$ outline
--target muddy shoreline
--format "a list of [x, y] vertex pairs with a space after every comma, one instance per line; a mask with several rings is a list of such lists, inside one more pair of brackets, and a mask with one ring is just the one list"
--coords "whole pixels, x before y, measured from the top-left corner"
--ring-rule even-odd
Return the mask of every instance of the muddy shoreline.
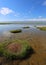
[[33, 55], [28, 58], [23, 60], [6, 60], [5, 58], [1, 57], [0, 58], [0, 65], [11, 65], [9, 64], [14, 65], [46, 65], [46, 32], [35, 29], [37, 28], [33, 28], [31, 29], [25, 30], [21, 33], [11, 34], [10, 37], [4, 36], [6, 35], [0, 36], [0, 43], [7, 40], [10, 41], [8, 40], [18, 39], [23, 40], [27, 40], [32, 48], [34, 49], [35, 53], [33, 54], [31, 54]]

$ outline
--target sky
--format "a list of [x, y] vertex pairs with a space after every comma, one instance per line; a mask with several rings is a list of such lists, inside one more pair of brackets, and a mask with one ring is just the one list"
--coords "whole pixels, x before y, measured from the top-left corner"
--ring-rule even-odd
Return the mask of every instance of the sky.
[[32, 20], [30, 21], [34, 20], [32, 21], [37, 20], [46, 20], [46, 0], [0, 0], [0, 21], [19, 21]]

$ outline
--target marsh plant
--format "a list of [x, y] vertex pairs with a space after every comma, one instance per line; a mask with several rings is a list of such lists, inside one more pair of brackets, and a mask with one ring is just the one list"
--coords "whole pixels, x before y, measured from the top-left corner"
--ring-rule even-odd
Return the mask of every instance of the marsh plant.
[[11, 33], [19, 33], [23, 31], [20, 29], [16, 29], [18, 30], [10, 30]]
[[24, 29], [29, 28], [31, 27], [28, 26], [23, 27]]
[[41, 30], [46, 31], [46, 27], [36, 27]]
[[28, 55], [31, 49], [32, 52], [32, 49], [27, 41], [21, 40], [13, 40], [11, 43], [9, 42], [0, 43], [0, 57], [2, 55], [3, 56], [10, 59], [21, 59], [25, 57], [27, 56], [25, 55]]

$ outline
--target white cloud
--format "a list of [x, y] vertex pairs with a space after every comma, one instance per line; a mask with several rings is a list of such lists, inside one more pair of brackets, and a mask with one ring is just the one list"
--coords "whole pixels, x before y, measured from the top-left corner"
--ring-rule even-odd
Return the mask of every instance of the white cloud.
[[5, 15], [12, 13], [13, 13], [13, 10], [12, 10], [8, 8], [4, 7], [0, 9], [0, 14]]
[[46, 7], [46, 1], [44, 1], [42, 5], [45, 5]]
[[26, 19], [29, 21], [46, 21], [46, 18], [39, 18], [41, 19], [37, 18], [32, 18], [34, 19]]
[[15, 13], [14, 17], [15, 16], [17, 17], [20, 16], [20, 13]]
[[41, 18], [40, 19], [44, 17], [40, 16], [37, 18]]
[[38, 18], [26, 19], [29, 21], [46, 21], [46, 18], [42, 17], [43, 16], [38, 16]]

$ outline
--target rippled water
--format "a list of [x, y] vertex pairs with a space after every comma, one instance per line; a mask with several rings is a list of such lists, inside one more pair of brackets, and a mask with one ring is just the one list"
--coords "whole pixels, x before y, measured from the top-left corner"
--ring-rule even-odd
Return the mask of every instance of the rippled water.
[[0, 32], [6, 31], [14, 29], [22, 29], [22, 27], [27, 26], [31, 26], [31, 25], [19, 24], [10, 24], [8, 25], [0, 25]]
[[[30, 31], [36, 32], [34, 31], [38, 32], [41, 30], [39, 30], [35, 27], [35, 25], [27, 24], [8, 24], [10, 25], [6, 24], [8, 25], [0, 25], [0, 35], [3, 33], [4, 34], [11, 30], [22, 29], [23, 31], [23, 27], [28, 26], [30, 27]], [[46, 25], [36, 25], [36, 26], [46, 26]], [[8, 34], [10, 34], [9, 32]], [[25, 30], [24, 29], [24, 31], [25, 31]], [[45, 31], [45, 33], [46, 33], [46, 32]]]

